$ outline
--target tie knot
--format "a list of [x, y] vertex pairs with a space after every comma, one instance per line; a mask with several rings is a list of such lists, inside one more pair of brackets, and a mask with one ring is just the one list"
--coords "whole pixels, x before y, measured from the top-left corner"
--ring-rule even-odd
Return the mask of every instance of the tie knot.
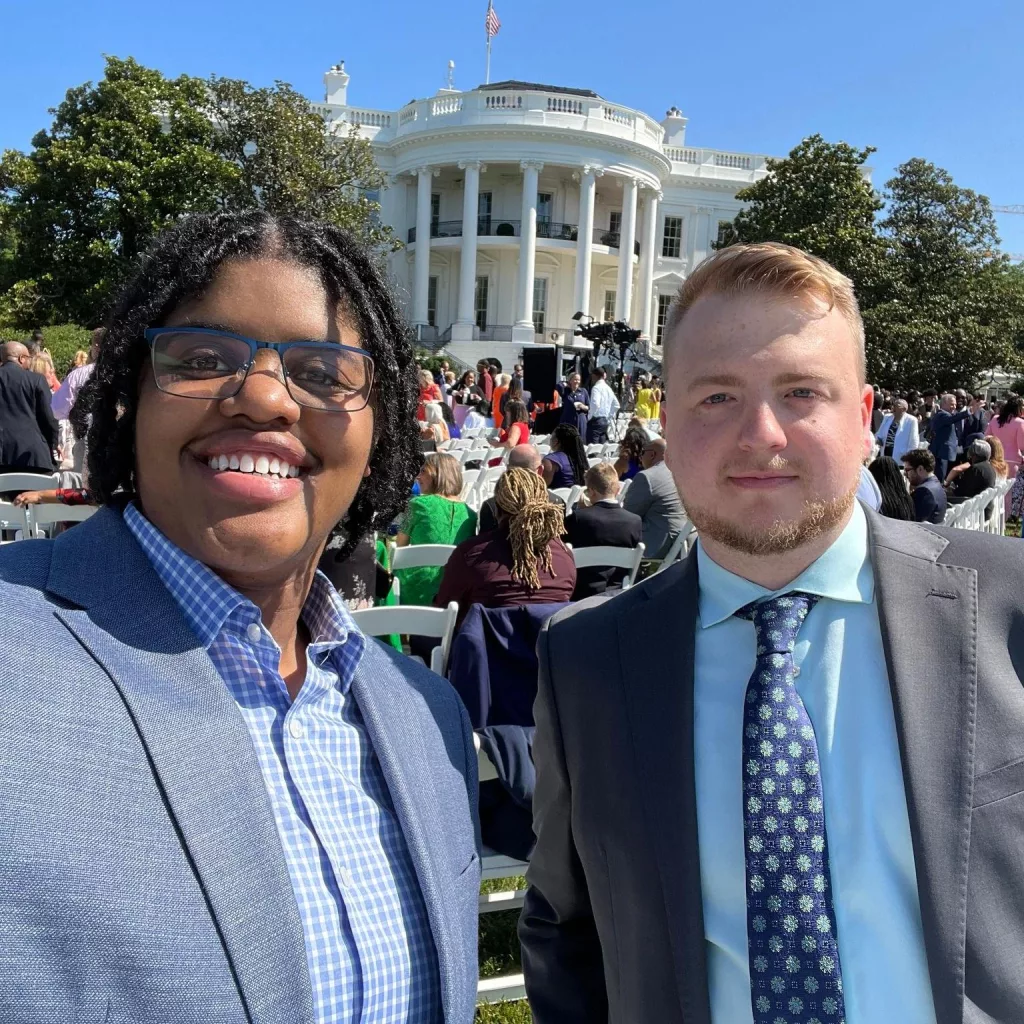
[[818, 598], [815, 594], [789, 593], [764, 601], [751, 603], [734, 613], [739, 617], [754, 621], [758, 653], [789, 653], [793, 651], [799, 630]]

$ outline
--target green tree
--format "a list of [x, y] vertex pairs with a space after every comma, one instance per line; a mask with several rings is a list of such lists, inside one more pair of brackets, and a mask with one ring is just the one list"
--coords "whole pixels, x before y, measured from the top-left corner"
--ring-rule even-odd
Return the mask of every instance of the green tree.
[[822, 257], [853, 280], [862, 301], [878, 292], [884, 273], [884, 252], [875, 230], [875, 216], [883, 206], [866, 175], [866, 162], [874, 148], [857, 149], [845, 143], [829, 143], [817, 134], [802, 141], [786, 158], [767, 160], [768, 175], [737, 193], [737, 198], [749, 205], [737, 215], [722, 244], [770, 241], [784, 242]]
[[999, 241], [988, 198], [956, 185], [949, 173], [917, 157], [902, 165], [886, 187], [886, 215], [879, 226], [887, 263], [885, 291], [865, 313], [869, 374], [874, 382], [891, 387], [971, 387], [984, 372], [998, 367], [1011, 370], [1019, 364], [1018, 344], [1024, 322], [1024, 291], [1019, 274], [998, 251]]
[[392, 244], [389, 232], [378, 224], [375, 195], [385, 184], [367, 143], [353, 135], [333, 137], [310, 103], [284, 83], [262, 90], [231, 79], [168, 78], [131, 60], [108, 57], [103, 80], [73, 88], [53, 114], [53, 125], [35, 135], [30, 153], [6, 151], [0, 159], [0, 320], [25, 328], [48, 322], [95, 323], [153, 234], [188, 213], [263, 207], [279, 213], [328, 219], [380, 245]]

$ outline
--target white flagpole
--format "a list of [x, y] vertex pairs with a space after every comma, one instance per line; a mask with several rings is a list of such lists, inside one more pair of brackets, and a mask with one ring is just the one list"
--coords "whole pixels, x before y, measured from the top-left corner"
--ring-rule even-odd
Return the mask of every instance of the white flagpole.
[[[486, 59], [485, 84], [489, 84], [491, 51], [491, 43], [492, 37], [490, 31], [489, 24], [485, 24], [485, 32], [487, 37], [486, 48]], [[489, 13], [493, 4], [489, 1], [488, 11]]]

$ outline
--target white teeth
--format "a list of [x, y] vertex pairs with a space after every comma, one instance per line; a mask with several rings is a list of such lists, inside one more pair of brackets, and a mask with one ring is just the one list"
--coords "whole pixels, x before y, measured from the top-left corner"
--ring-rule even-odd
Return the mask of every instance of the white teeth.
[[209, 456], [208, 464], [211, 469], [219, 471], [230, 470], [249, 474], [254, 473], [266, 476], [275, 476], [281, 479], [295, 478], [300, 475], [300, 469], [276, 457], [271, 457], [261, 454], [253, 455], [247, 454], [226, 456], [222, 454]]

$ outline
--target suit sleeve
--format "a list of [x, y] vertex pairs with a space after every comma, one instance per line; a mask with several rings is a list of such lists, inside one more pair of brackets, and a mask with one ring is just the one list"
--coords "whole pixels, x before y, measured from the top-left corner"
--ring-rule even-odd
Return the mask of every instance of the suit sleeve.
[[572, 798], [552, 680], [550, 634], [545, 625], [538, 642], [539, 677], [535, 711], [536, 728], [533, 751], [537, 775], [533, 802], [534, 828], [537, 840], [527, 874], [529, 884], [519, 928], [527, 993], [535, 1024], [601, 1024], [609, 1019], [601, 950], [585, 878], [572, 834]]
[[927, 487], [920, 486], [915, 488], [912, 495], [915, 512], [915, 518], [917, 522], [929, 522], [937, 506], [936, 498]]
[[639, 472], [634, 478], [622, 501], [622, 505], [626, 510], [638, 515], [642, 518], [653, 504], [653, 495], [648, 477]]
[[40, 378], [36, 390], [36, 414], [39, 428], [50, 449], [56, 450], [59, 443], [59, 428], [52, 410], [52, 395], [44, 378]]

